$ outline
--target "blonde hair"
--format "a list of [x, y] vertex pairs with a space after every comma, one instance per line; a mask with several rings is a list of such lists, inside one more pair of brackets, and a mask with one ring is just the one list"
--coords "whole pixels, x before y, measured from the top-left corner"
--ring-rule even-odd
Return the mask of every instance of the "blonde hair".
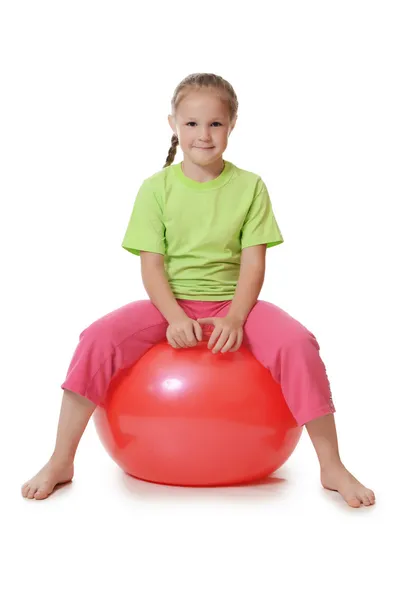
[[[172, 115], [175, 116], [178, 106], [183, 98], [191, 91], [198, 91], [207, 88], [212, 89], [219, 94], [228, 105], [230, 120], [231, 122], [236, 117], [238, 108], [238, 102], [236, 94], [231, 84], [220, 76], [210, 73], [195, 73], [186, 77], [179, 83], [174, 92], [171, 102]], [[171, 144], [166, 161], [163, 168], [170, 166], [174, 160], [179, 142], [177, 135], [173, 134], [171, 140]]]

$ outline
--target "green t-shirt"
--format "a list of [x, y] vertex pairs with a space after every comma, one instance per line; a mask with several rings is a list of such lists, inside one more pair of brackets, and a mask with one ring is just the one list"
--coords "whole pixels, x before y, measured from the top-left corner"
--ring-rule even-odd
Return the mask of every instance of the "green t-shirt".
[[156, 253], [163, 254], [166, 273], [172, 292], [176, 298], [183, 299], [216, 301], [233, 299], [239, 275], [242, 248], [265, 243], [269, 247], [280, 244], [284, 241], [274, 215], [266, 186], [259, 175], [237, 167], [229, 161], [224, 161], [225, 165], [221, 174], [213, 180], [200, 183], [183, 174], [181, 163], [171, 165], [144, 180], [137, 194], [128, 226], [121, 247], [138, 256], [141, 250]]

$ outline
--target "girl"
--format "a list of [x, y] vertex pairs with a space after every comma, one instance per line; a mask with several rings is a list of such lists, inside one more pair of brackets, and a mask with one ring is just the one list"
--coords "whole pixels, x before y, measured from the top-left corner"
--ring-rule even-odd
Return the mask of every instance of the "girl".
[[[154, 345], [165, 338], [173, 348], [180, 349], [195, 345], [209, 332], [208, 349], [213, 352], [236, 352], [243, 342], [282, 386], [285, 398], [298, 424], [305, 425], [319, 460], [322, 485], [328, 489], [338, 491], [351, 507], [375, 504], [374, 493], [362, 485], [343, 465], [339, 453], [330, 386], [315, 336], [286, 312], [272, 304], [258, 299], [263, 284], [267, 248], [283, 243], [283, 239], [274, 215], [266, 186], [260, 176], [240, 168], [222, 158], [237, 118], [238, 101], [233, 87], [219, 75], [199, 73], [185, 78], [174, 91], [169, 123], [174, 133], [166, 162], [162, 170], [144, 180], [138, 192], [122, 245], [127, 251], [140, 256], [143, 283], [150, 299], [132, 302], [99, 319], [83, 331], [62, 387], [63, 395], [55, 447], [50, 460], [39, 473], [23, 486], [22, 493], [25, 498], [45, 499], [56, 485], [71, 480], [74, 473], [74, 459], [79, 441], [96, 406], [106, 403], [106, 391], [110, 381], [117, 371], [132, 364]], [[183, 152], [183, 162], [172, 165], [179, 144]]]

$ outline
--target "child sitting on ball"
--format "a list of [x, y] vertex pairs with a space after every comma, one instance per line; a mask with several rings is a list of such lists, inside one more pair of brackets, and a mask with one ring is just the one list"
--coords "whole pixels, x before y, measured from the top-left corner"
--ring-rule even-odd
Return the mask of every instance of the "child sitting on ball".
[[[322, 486], [339, 492], [351, 507], [369, 506], [375, 502], [374, 493], [359, 482], [346, 468], [340, 458], [334, 418], [335, 409], [326, 372], [315, 336], [301, 323], [277, 306], [258, 299], [264, 280], [267, 249], [283, 242], [266, 186], [260, 176], [223, 159], [229, 136], [236, 124], [238, 104], [234, 88], [220, 76], [200, 72], [184, 79], [175, 90], [169, 122], [173, 132], [171, 146], [163, 169], [144, 180], [138, 192], [122, 246], [130, 252], [140, 256], [143, 282], [150, 299], [132, 302], [97, 320], [83, 331], [62, 386], [64, 390], [55, 447], [49, 462], [21, 488], [23, 496], [30, 499], [46, 499], [56, 485], [71, 480], [74, 473], [74, 457], [81, 437], [96, 406], [105, 406], [108, 385], [118, 371], [133, 364], [154, 345], [166, 339], [175, 350], [194, 346], [203, 338], [203, 326], [213, 328], [207, 347], [212, 352], [236, 352], [243, 342], [281, 385], [285, 399], [298, 425], [305, 425], [319, 460]], [[178, 144], [183, 152], [183, 162], [173, 164]]]

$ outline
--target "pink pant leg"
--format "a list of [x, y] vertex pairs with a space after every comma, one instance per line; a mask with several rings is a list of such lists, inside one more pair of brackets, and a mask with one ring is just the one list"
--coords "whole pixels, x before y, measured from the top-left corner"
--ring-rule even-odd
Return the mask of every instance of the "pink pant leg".
[[[166, 340], [167, 321], [150, 300], [140, 300], [128, 304], [102, 317], [93, 323], [80, 334], [80, 340], [70, 364], [65, 381], [61, 386], [62, 389], [72, 391], [89, 399], [96, 404], [103, 406], [110, 381], [118, 371], [131, 365], [159, 341]], [[190, 307], [183, 301], [178, 301], [188, 315]]]
[[[319, 345], [314, 335], [299, 322], [282, 309], [271, 303], [259, 300], [250, 312], [244, 327], [244, 343], [258, 360], [269, 370], [276, 381], [281, 385], [285, 399], [298, 424], [303, 425], [309, 421], [323, 415], [335, 412], [330, 386], [325, 367], [319, 353]], [[227, 306], [214, 316], [225, 316], [230, 308]]]

